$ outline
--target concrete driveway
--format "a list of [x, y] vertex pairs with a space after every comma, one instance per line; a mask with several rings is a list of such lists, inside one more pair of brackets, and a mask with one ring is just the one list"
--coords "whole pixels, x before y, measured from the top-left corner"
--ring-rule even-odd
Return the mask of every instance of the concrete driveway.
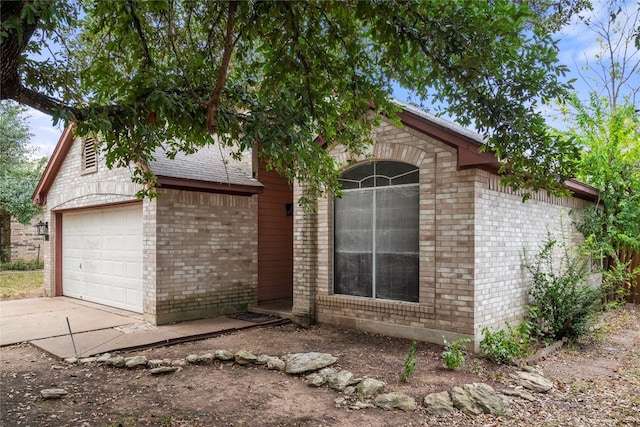
[[[0, 302], [0, 347], [23, 342], [27, 342], [59, 358], [78, 357], [86, 357], [118, 350], [163, 345], [192, 340], [212, 337], [218, 334], [262, 325], [282, 323], [280, 319], [259, 322], [242, 320], [226, 316], [185, 322], [168, 325], [156, 326], [144, 322], [142, 315], [66, 297], [46, 298], [41, 298], [5, 301]], [[67, 323], [68, 317], [73, 337], [73, 341]]]
[[119, 326], [143, 323], [142, 315], [66, 297], [57, 297], [55, 298], [36, 298], [4, 301], [0, 302], [0, 346], [65, 335], [69, 336], [69, 330], [66, 318], [68, 318], [73, 334], [84, 332], [111, 328]]

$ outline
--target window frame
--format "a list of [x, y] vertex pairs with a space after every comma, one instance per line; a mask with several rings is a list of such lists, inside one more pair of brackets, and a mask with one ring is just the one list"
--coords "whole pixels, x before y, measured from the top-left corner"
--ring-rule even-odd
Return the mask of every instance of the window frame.
[[[336, 245], [338, 213], [336, 199], [333, 204], [333, 239], [332, 252], [333, 278], [332, 293], [336, 295], [343, 295], [359, 297], [375, 300], [382, 300], [412, 303], [419, 303], [420, 299], [420, 180], [420, 169], [412, 164], [394, 160], [377, 160], [372, 162], [362, 163], [343, 172], [340, 179], [341, 182], [348, 182], [352, 184], [359, 182], [357, 188], [342, 189], [343, 193], [358, 192], [362, 193], [371, 192], [371, 203], [370, 207], [371, 225], [370, 229], [371, 235], [371, 279], [370, 290], [371, 296], [363, 295], [369, 292], [364, 292], [359, 295], [355, 293], [337, 292], [338, 265], [337, 260], [338, 252]], [[377, 196], [387, 188], [401, 189], [405, 188], [417, 191], [416, 204], [411, 208], [416, 210], [417, 221], [415, 225], [415, 252], [410, 252], [417, 257], [415, 284], [415, 300], [413, 293], [406, 293], [407, 298], [401, 299], [378, 297], [378, 291], [390, 285], [379, 286], [378, 279], [378, 256], [384, 253], [378, 251], [381, 246], [377, 244], [377, 236], [382, 230], [378, 228], [377, 215], [378, 207]], [[408, 170], [391, 177], [379, 172], [378, 167], [379, 163], [395, 164]], [[364, 175], [358, 180], [344, 178], [345, 174], [352, 172], [359, 168], [372, 167], [372, 174]], [[397, 178], [406, 177], [412, 174], [416, 174], [410, 183], [392, 184]], [[379, 178], [388, 179], [388, 183], [378, 186]], [[371, 185], [362, 185], [368, 181]], [[360, 252], [364, 255], [368, 252]]]

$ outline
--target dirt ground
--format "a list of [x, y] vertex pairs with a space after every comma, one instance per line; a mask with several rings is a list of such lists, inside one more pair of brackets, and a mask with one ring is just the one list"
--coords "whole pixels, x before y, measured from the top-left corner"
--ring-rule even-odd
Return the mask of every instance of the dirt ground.
[[[129, 370], [98, 366], [68, 365], [25, 343], [0, 349], [0, 426], [342, 426], [640, 426], [640, 306], [629, 305], [608, 314], [603, 328], [578, 344], [562, 349], [537, 365], [555, 384], [554, 390], [530, 402], [514, 397], [507, 415], [470, 417], [460, 413], [439, 417], [428, 415], [422, 408], [410, 413], [375, 408], [355, 410], [335, 405], [335, 399], [342, 395], [325, 387], [317, 388], [307, 385], [302, 378], [254, 366], [243, 366], [217, 361], [207, 365], [187, 365], [176, 373], [154, 377], [145, 370]], [[132, 352], [119, 352], [121, 356], [141, 355], [157, 359], [179, 359], [191, 354], [202, 354], [219, 349], [234, 351], [246, 349], [255, 353], [281, 356], [287, 353], [316, 351], [330, 353], [338, 357], [337, 367], [351, 371], [358, 376], [367, 376], [386, 381], [386, 391], [400, 391], [413, 396], [419, 403], [428, 394], [471, 382], [486, 382], [498, 390], [514, 385], [512, 374], [518, 370], [514, 367], [499, 365], [469, 355], [463, 368], [457, 371], [444, 370], [440, 345], [418, 343], [416, 372], [407, 383], [400, 382], [398, 376], [408, 352], [410, 341], [320, 326], [304, 329], [291, 325], [262, 327], [195, 342]], [[65, 388], [70, 394], [58, 400], [43, 400], [40, 389]]]

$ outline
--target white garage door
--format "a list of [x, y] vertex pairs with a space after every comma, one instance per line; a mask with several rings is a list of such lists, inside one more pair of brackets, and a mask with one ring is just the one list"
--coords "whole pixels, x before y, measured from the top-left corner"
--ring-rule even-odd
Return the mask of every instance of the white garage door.
[[68, 213], [63, 215], [62, 229], [63, 295], [142, 313], [142, 209], [140, 204], [130, 206]]

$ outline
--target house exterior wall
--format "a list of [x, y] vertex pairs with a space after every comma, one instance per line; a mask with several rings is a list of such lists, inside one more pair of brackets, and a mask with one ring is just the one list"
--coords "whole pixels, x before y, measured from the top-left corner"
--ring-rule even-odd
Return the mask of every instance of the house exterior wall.
[[38, 236], [35, 225], [44, 217], [40, 214], [31, 219], [30, 224], [24, 225], [19, 222], [16, 218], [11, 217], [11, 261], [21, 260], [26, 261], [43, 261], [43, 254], [44, 236]]
[[484, 171], [477, 171], [475, 215], [475, 255], [476, 259], [475, 274], [475, 303], [476, 341], [482, 340], [482, 328], [503, 329], [506, 321], [514, 325], [523, 319], [531, 282], [525, 271], [521, 266], [524, 260], [524, 250], [532, 257], [540, 250], [549, 233], [555, 239], [567, 239], [567, 243], [578, 244], [582, 240], [572, 224], [580, 209], [590, 205], [587, 201], [575, 198], [559, 198], [547, 195], [546, 192], [534, 193], [528, 201], [522, 203], [522, 195], [500, 185], [499, 177]]
[[[161, 190], [158, 198], [153, 201], [156, 207], [156, 217], [145, 225], [145, 234], [148, 228], [153, 228], [145, 238], [149, 249], [145, 256], [145, 274], [155, 275], [155, 287], [148, 286], [148, 320], [158, 324], [209, 317], [245, 310], [248, 305], [257, 303], [257, 196], [253, 197], [173, 190]], [[155, 233], [154, 242], [149, 238]]]
[[57, 222], [61, 219], [61, 215], [54, 215], [72, 209], [77, 209], [134, 202], [139, 202], [135, 195], [142, 187], [131, 182], [131, 173], [127, 168], [107, 169], [103, 156], [98, 159], [97, 172], [93, 173], [83, 174], [81, 169], [82, 147], [81, 138], [76, 138], [73, 143], [48, 193], [46, 202], [43, 206], [43, 221], [49, 222], [49, 240], [43, 243], [43, 258], [45, 263], [44, 274], [44, 280], [45, 296], [56, 296], [56, 282], [55, 273], [56, 253], [55, 249], [61, 236]]
[[[476, 168], [458, 170], [456, 149], [408, 127], [400, 128], [384, 120], [373, 136], [375, 143], [367, 154], [358, 159], [349, 159], [343, 151], [336, 149], [331, 153], [343, 165], [375, 160], [392, 160], [414, 164], [420, 171], [419, 233], [420, 279], [419, 303], [413, 303], [333, 294], [333, 232], [334, 214], [333, 199], [327, 198], [317, 200], [317, 213], [305, 214], [297, 211], [294, 221], [294, 312], [299, 318], [382, 334], [441, 343], [443, 334], [449, 341], [464, 337], [479, 338], [482, 327], [522, 317], [528, 285], [521, 268], [523, 247], [534, 250], [545, 237], [547, 229], [555, 232], [572, 225], [568, 216], [570, 209], [585, 206], [587, 202], [577, 199], [556, 199], [537, 194], [524, 205], [521, 197], [499, 186], [499, 177]], [[302, 195], [303, 187], [295, 186], [294, 200]]]
[[[294, 221], [294, 313], [301, 317], [308, 315], [321, 322], [407, 338], [441, 342], [443, 332], [450, 339], [473, 335], [474, 327], [473, 254], [474, 202], [475, 180], [473, 171], [457, 171], [456, 150], [409, 128], [399, 128], [384, 121], [375, 132], [375, 145], [361, 159], [348, 159], [345, 153], [337, 149], [332, 153], [342, 165], [349, 161], [394, 160], [415, 165], [420, 169], [420, 189], [419, 222], [420, 280], [419, 303], [414, 303], [357, 297], [333, 294], [333, 200], [325, 198], [318, 201], [316, 214], [296, 213]], [[302, 187], [295, 186], [294, 200], [301, 195]]]

